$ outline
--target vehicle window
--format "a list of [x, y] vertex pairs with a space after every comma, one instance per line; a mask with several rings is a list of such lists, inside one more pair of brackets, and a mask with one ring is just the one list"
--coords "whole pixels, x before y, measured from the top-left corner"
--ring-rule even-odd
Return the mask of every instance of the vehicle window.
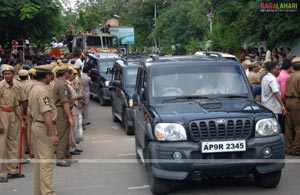
[[88, 64], [89, 68], [90, 66], [91, 72], [98, 72], [97, 60], [95, 59], [90, 58], [90, 62], [89, 60]]
[[136, 68], [131, 68], [126, 70], [126, 74], [125, 79], [126, 77], [126, 84], [125, 82], [126, 87], [134, 87], [136, 83], [137, 71], [139, 70]]
[[99, 71], [102, 73], [106, 73], [108, 68], [113, 68], [113, 66], [115, 62], [115, 60], [111, 61], [100, 61], [99, 64]]
[[101, 41], [99, 36], [87, 36], [86, 41], [86, 46], [88, 46], [101, 47]]
[[151, 89], [152, 97], [157, 98], [155, 97], [184, 96], [198, 96], [233, 95], [248, 95], [248, 90], [247, 86], [240, 69], [233, 66], [224, 66], [200, 67], [186, 66], [178, 67], [174, 68], [169, 66], [170, 67], [159, 67], [159, 70], [153, 69], [153, 72], [151, 82]]
[[80, 37], [81, 38], [77, 38], [76, 41], [76, 45], [77, 47], [81, 47], [82, 38]]
[[114, 80], [117, 80], [121, 81], [122, 77], [122, 71], [120, 67], [117, 67], [115, 72], [114, 75]]

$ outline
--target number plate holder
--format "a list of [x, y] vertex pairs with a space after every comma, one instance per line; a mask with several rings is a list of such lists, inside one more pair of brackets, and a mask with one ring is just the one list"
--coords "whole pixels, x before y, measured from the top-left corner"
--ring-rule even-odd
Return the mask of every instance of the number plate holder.
[[246, 151], [246, 140], [233, 140], [229, 141], [204, 141], [200, 142], [201, 152], [204, 153], [211, 153], [230, 152], [239, 152]]

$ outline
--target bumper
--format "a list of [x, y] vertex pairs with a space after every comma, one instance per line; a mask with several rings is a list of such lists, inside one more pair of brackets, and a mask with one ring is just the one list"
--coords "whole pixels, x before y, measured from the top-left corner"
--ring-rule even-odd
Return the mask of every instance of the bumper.
[[[235, 152], [213, 153], [205, 154], [201, 152], [200, 143], [190, 142], [150, 142], [149, 147], [153, 162], [152, 170], [155, 177], [159, 178], [177, 180], [182, 180], [188, 177], [195, 180], [212, 177], [235, 176], [246, 176], [253, 172], [268, 173], [280, 170], [284, 167], [284, 160], [285, 156], [284, 145], [284, 138], [282, 134], [277, 136], [261, 138], [254, 138], [247, 140], [247, 150], [243, 152]], [[263, 149], [269, 146], [272, 150], [272, 154], [267, 156], [263, 154]], [[182, 156], [182, 160], [174, 160], [173, 157], [174, 152], [180, 152]]]

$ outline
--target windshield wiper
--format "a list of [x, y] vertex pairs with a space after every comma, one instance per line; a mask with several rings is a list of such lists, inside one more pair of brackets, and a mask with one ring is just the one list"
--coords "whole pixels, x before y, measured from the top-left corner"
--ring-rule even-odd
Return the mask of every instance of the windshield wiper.
[[169, 99], [163, 100], [162, 103], [175, 101], [178, 100], [184, 100], [199, 99], [207, 99], [210, 97], [204, 96], [177, 96], [177, 97]]
[[232, 95], [228, 94], [230, 95], [221, 95], [218, 97], [223, 98], [248, 98], [248, 96], [242, 95]]

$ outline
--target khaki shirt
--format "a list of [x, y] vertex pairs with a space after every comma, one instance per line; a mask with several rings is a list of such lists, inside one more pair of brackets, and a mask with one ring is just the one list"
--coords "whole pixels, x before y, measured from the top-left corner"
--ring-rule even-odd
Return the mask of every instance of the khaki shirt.
[[300, 71], [299, 71], [292, 73], [288, 79], [287, 81], [286, 88], [285, 96], [288, 97], [296, 97], [300, 98]]
[[44, 121], [43, 115], [42, 114], [48, 111], [52, 112], [51, 113], [52, 120], [55, 121], [57, 116], [57, 113], [55, 105], [53, 100], [50, 96], [49, 88], [44, 84], [41, 82], [36, 81], [30, 92], [28, 102], [29, 100], [29, 106], [32, 115], [33, 121]]
[[248, 78], [250, 85], [256, 84], [260, 84], [260, 79], [259, 74], [252, 71], [250, 71], [248, 77]]
[[15, 79], [13, 81], [13, 85], [17, 87], [19, 95], [18, 94], [19, 98], [20, 103], [28, 99], [24, 92], [24, 84], [19, 81]]
[[83, 87], [81, 83], [81, 80], [77, 74], [74, 80], [73, 79], [74, 88], [77, 94], [81, 94], [83, 91]]
[[54, 85], [52, 91], [53, 98], [56, 106], [61, 106], [64, 104], [62, 103], [68, 102], [72, 108], [73, 104], [72, 97], [70, 90], [67, 85], [66, 81], [60, 78], [54, 81]]
[[2, 80], [0, 83], [0, 107], [6, 108], [10, 108], [14, 107], [19, 106], [19, 92], [17, 86], [13, 85], [11, 88], [9, 85], [5, 80]]
[[28, 100], [29, 94], [30, 92], [33, 87], [35, 82], [37, 81], [33, 80], [28, 80], [25, 82], [23, 82], [24, 86], [23, 90], [25, 95], [27, 98]]

